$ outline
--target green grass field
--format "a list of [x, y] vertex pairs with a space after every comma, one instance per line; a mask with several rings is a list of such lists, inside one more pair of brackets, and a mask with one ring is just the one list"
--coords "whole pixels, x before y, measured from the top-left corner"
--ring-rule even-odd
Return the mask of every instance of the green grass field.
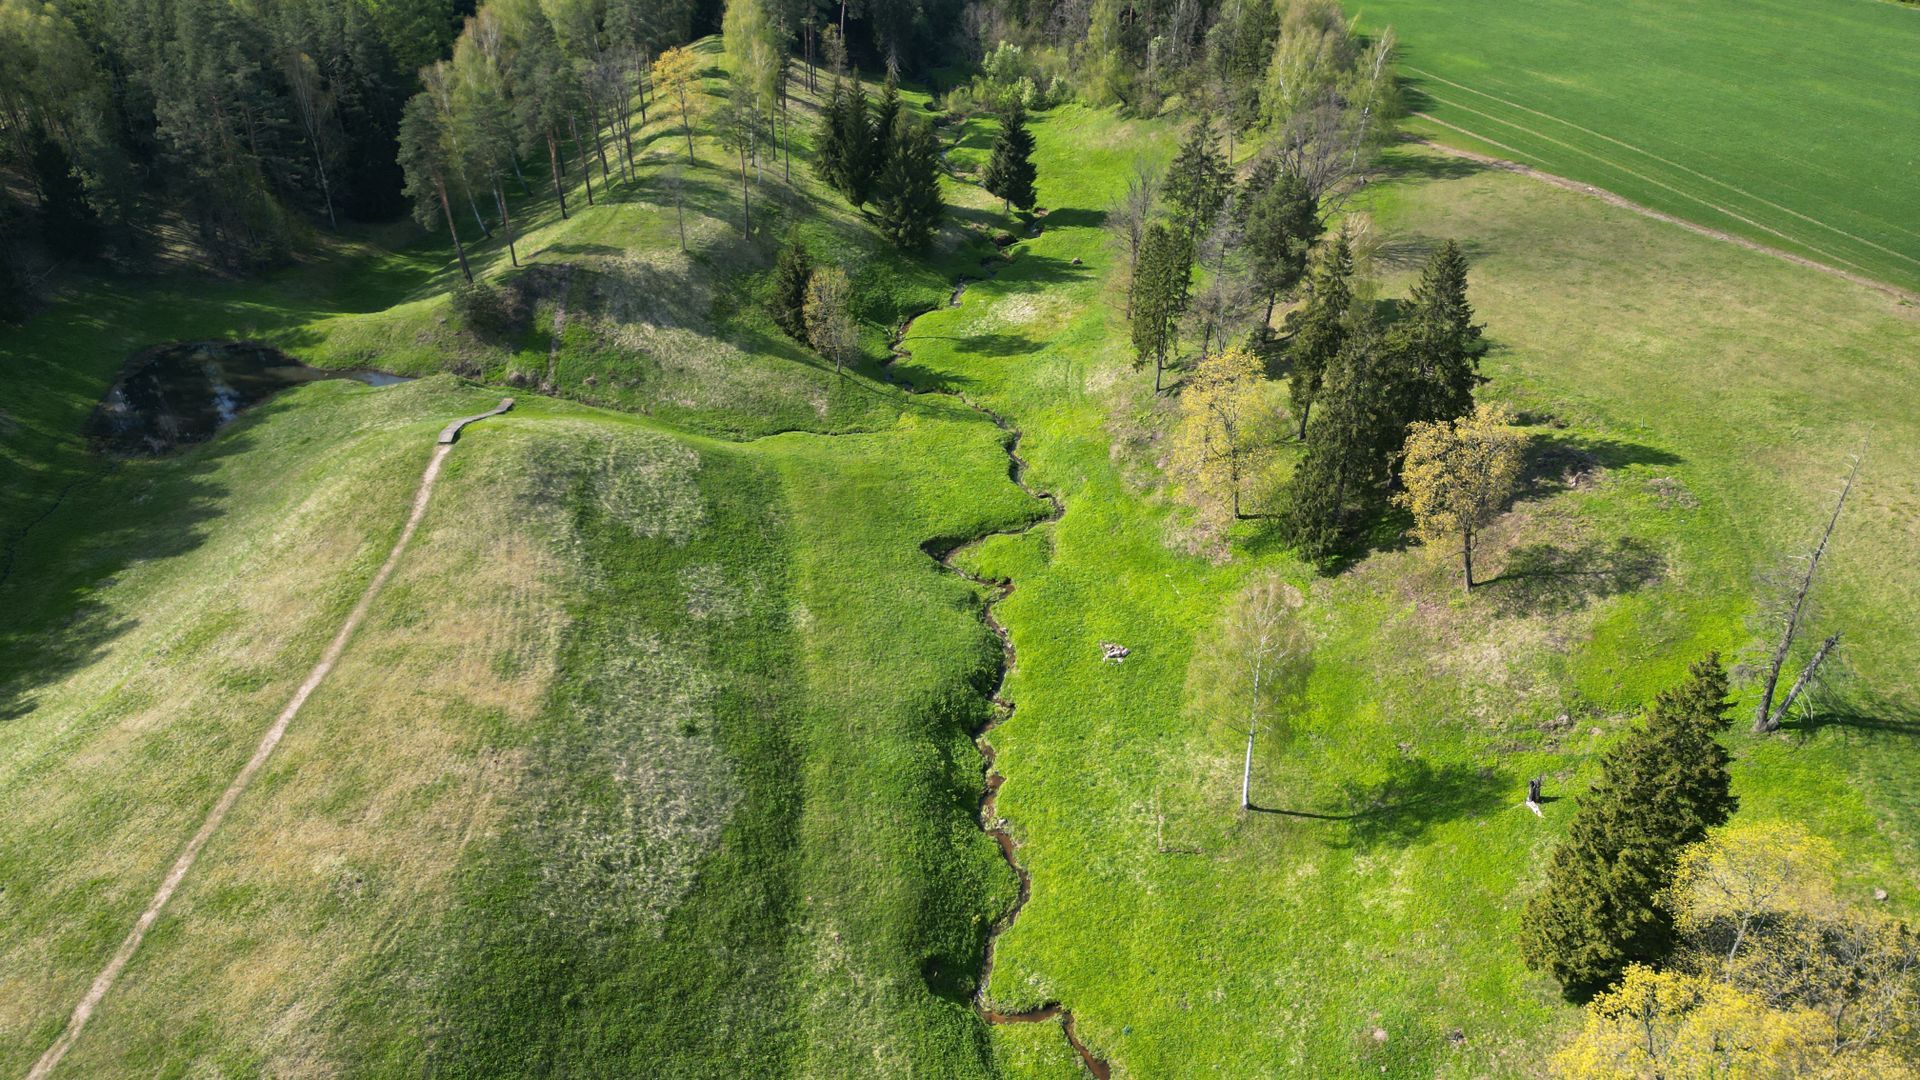
[[[1518, 807], [1527, 775], [1546, 772], [1552, 794], [1577, 794], [1599, 752], [1642, 703], [1706, 649], [1745, 650], [1753, 571], [1781, 547], [1805, 542], [1860, 436], [1873, 432], [1872, 495], [1851, 508], [1830, 611], [1873, 640], [1857, 654], [1860, 722], [1763, 741], [1734, 736], [1746, 815], [1806, 818], [1850, 850], [1856, 892], [1890, 881], [1902, 906], [1914, 907], [1910, 718], [1920, 714], [1920, 639], [1903, 615], [1917, 595], [1901, 554], [1915, 543], [1914, 406], [1901, 371], [1920, 329], [1914, 310], [1875, 292], [1523, 178], [1429, 153], [1399, 152], [1366, 201], [1377, 271], [1393, 296], [1440, 237], [1459, 237], [1473, 258], [1473, 295], [1494, 343], [1488, 392], [1534, 414], [1536, 484], [1497, 532], [1503, 579], [1463, 601], [1447, 565], [1418, 550], [1377, 550], [1333, 578], [1317, 578], [1248, 526], [1223, 547], [1192, 530], [1153, 469], [1159, 415], [1101, 290], [1108, 253], [1091, 214], [1118, 193], [1132, 152], [1167, 153], [1167, 128], [1064, 108], [1038, 125], [1048, 229], [994, 280], [971, 286], [961, 307], [923, 318], [906, 341], [920, 376], [962, 387], [1024, 428], [1031, 482], [1066, 499], [1060, 523], [978, 549], [977, 569], [1019, 582], [999, 613], [1012, 630], [1021, 665], [1007, 688], [1019, 711], [993, 735], [1006, 781], [998, 798], [1033, 876], [1034, 898], [1000, 943], [990, 993], [1005, 1006], [1065, 1001], [1090, 1045], [1135, 1076], [1177, 1075], [1197, 1061], [1229, 1074], [1527, 1075], [1578, 1015], [1516, 958], [1517, 912], [1574, 804], [1562, 797], [1540, 821]], [[1275, 572], [1300, 588], [1316, 640], [1309, 706], [1260, 747], [1256, 802], [1350, 821], [1239, 812], [1239, 733], [1191, 711], [1193, 667], [1241, 582]], [[1098, 641], [1132, 647], [1124, 667], [1099, 662]]]
[[1527, 3], [1378, 0], [1349, 6], [1371, 28], [1392, 25], [1402, 42], [1400, 70], [1413, 107], [1432, 116], [1408, 125], [1437, 139], [1598, 186], [1677, 216], [1911, 290], [1920, 289], [1920, 199], [1915, 198], [1920, 135], [1913, 104], [1920, 99], [1920, 9], [1879, 0], [1761, 1], [1710, 0], [1678, 6], [1641, 0], [1624, 3], [1561, 0]]
[[[973, 743], [1002, 654], [978, 616], [982, 592], [933, 564], [921, 544], [1022, 528], [1048, 511], [1007, 480], [1006, 434], [950, 396], [905, 394], [886, 377], [962, 392], [1020, 428], [1029, 484], [1065, 500], [1062, 519], [969, 548], [964, 565], [1018, 586], [995, 610], [1017, 645], [1013, 718], [994, 731], [1004, 816], [1034, 892], [998, 945], [988, 997], [1005, 1010], [1061, 1001], [1116, 1076], [1529, 1076], [1579, 1015], [1517, 961], [1517, 913], [1604, 745], [1703, 649], [1746, 650], [1754, 570], [1808, 537], [1859, 438], [1873, 445], [1835, 551], [1824, 616], [1857, 642], [1825, 723], [1764, 740], [1732, 735], [1744, 816], [1801, 818], [1844, 850], [1853, 894], [1884, 886], [1897, 910], [1919, 911], [1917, 539], [1920, 401], [1907, 374], [1920, 314], [1881, 293], [1507, 173], [1417, 149], [1397, 149], [1362, 203], [1372, 269], [1394, 296], [1441, 237], [1461, 239], [1492, 350], [1487, 393], [1526, 411], [1534, 440], [1530, 488], [1488, 538], [1489, 586], [1462, 599], [1446, 564], [1390, 542], [1321, 578], [1248, 523], [1221, 537], [1195, 528], [1158, 467], [1170, 406], [1128, 362], [1099, 221], [1138, 156], [1170, 157], [1177, 128], [1066, 106], [1037, 118], [1044, 231], [948, 308], [948, 281], [980, 270], [979, 226], [1004, 224], [983, 191], [949, 183], [956, 220], [928, 259], [903, 260], [794, 161], [795, 190], [764, 205], [859, 277], [867, 361], [843, 381], [776, 333], [754, 302], [768, 250], [738, 242], [736, 179], [704, 138], [688, 257], [650, 182], [680, 145], [656, 123], [641, 181], [565, 222], [537, 198], [524, 208], [530, 261], [573, 268], [516, 341], [481, 341], [447, 316], [447, 251], [376, 241], [251, 285], [94, 281], [0, 345], [19, 390], [0, 429], [1, 509], [18, 554], [0, 606], [0, 1070], [19, 1074], [37, 1057], [389, 547], [439, 423], [493, 402], [510, 376], [555, 382], [457, 445], [419, 536], [342, 661], [218, 835], [64, 1065], [62, 1075], [662, 1075], [1062, 1077], [1084, 1074], [1055, 1024], [986, 1026], [970, 1006], [986, 933], [1016, 884], [976, 819], [982, 764]], [[262, 336], [315, 363], [443, 373], [385, 390], [332, 381], [292, 390], [181, 455], [102, 466], [77, 431], [124, 356], [154, 340]], [[1310, 702], [1259, 745], [1255, 801], [1324, 818], [1240, 812], [1236, 731], [1194, 710], [1195, 682], [1237, 590], [1269, 573], [1297, 586], [1315, 643]], [[894, 371], [877, 368], [888, 331], [924, 308]], [[1539, 820], [1515, 805], [1536, 772], [1558, 798]], [[990, 126], [972, 122], [952, 159], [977, 167]], [[1133, 649], [1124, 666], [1100, 662], [1101, 640]], [[501, 274], [504, 249], [485, 243], [476, 261]]]

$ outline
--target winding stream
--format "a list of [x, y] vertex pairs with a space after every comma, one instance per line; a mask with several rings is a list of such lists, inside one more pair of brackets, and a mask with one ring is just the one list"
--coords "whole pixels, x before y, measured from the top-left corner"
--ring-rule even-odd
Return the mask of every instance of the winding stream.
[[[1031, 877], [1016, 856], [1017, 844], [996, 813], [997, 792], [1005, 778], [995, 770], [995, 750], [987, 736], [1013, 713], [1015, 705], [1002, 694], [1006, 680], [1017, 666], [1017, 654], [1008, 631], [995, 615], [994, 607], [1016, 589], [1011, 579], [986, 579], [961, 567], [955, 561], [958, 554], [994, 535], [1021, 535], [1042, 524], [1057, 521], [1065, 514], [1064, 504], [1056, 495], [1030, 487], [1023, 478], [1028, 464], [1017, 451], [1023, 433], [1002, 416], [957, 390], [923, 388], [900, 382], [911, 393], [936, 393], [951, 396], [986, 417], [1010, 436], [1004, 447], [1009, 460], [1009, 479], [1029, 496], [1049, 503], [1051, 510], [1045, 517], [1016, 528], [993, 531], [947, 547], [941, 539], [928, 540], [921, 548], [945, 569], [991, 592], [981, 611], [982, 621], [1001, 643], [1004, 658], [1001, 671], [989, 695], [993, 708], [989, 719], [972, 734], [982, 757], [986, 783], [978, 813], [982, 830], [995, 841], [1018, 881], [1017, 898], [990, 926], [974, 1001], [975, 1012], [988, 1024], [1026, 1024], [1059, 1021], [1068, 1042], [1097, 1080], [1110, 1080], [1111, 1065], [1091, 1052], [1077, 1036], [1073, 1013], [1057, 1000], [1023, 1012], [1005, 1012], [988, 1004], [987, 992], [999, 937], [1013, 923], [1031, 896]], [[904, 321], [893, 336], [888, 364], [910, 355], [903, 341], [921, 312]], [[971, 279], [960, 278], [949, 299], [948, 307], [958, 307]]]

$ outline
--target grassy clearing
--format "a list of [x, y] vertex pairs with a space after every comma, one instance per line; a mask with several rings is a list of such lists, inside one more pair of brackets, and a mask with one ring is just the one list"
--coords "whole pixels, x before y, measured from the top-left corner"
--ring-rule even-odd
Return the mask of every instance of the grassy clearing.
[[1910, 104], [1920, 97], [1920, 77], [1910, 60], [1920, 47], [1920, 10], [1875, 0], [1712, 2], [1675, 7], [1651, 2], [1599, 5], [1573, 0], [1528, 4], [1384, 0], [1355, 8], [1369, 27], [1394, 26], [1403, 46], [1402, 74], [1413, 91], [1412, 104], [1435, 118], [1411, 125], [1444, 141], [1594, 184], [1674, 215], [1907, 288], [1920, 288], [1920, 220], [1914, 212], [1912, 169], [1920, 148]]
[[[1519, 906], [1574, 803], [1562, 797], [1540, 822], [1518, 808], [1525, 777], [1545, 771], [1551, 794], [1577, 793], [1600, 751], [1643, 702], [1707, 647], [1742, 650], [1754, 567], [1810, 530], [1850, 447], [1871, 423], [1877, 448], [1875, 492], [1848, 524], [1850, 555], [1836, 566], [1831, 612], [1873, 640], [1858, 658], [1866, 721], [1736, 744], [1747, 815], [1802, 817], [1849, 849], [1858, 892], [1877, 882], [1912, 908], [1907, 726], [1920, 711], [1910, 576], [1891, 568], [1911, 545], [1920, 493], [1908, 482], [1913, 402], [1888, 389], [1920, 327], [1911, 310], [1874, 293], [1513, 176], [1411, 151], [1368, 202], [1390, 296], [1441, 236], [1461, 237], [1474, 259], [1474, 297], [1496, 343], [1490, 391], [1535, 415], [1534, 478], [1494, 540], [1505, 579], [1462, 601], [1449, 567], [1417, 550], [1379, 549], [1333, 578], [1316, 578], [1245, 526], [1224, 550], [1197, 537], [1152, 478], [1159, 424], [1100, 292], [1105, 252], [1093, 212], [1119, 191], [1130, 149], [1164, 152], [1170, 132], [1067, 108], [1038, 125], [1047, 227], [997, 279], [972, 286], [962, 307], [921, 319], [907, 342], [918, 377], [963, 387], [1023, 427], [1032, 483], [1063, 495], [1070, 509], [1058, 524], [978, 548], [975, 568], [1020, 582], [999, 610], [1020, 652], [1008, 690], [1020, 711], [994, 734], [1005, 776], [998, 806], [1020, 837], [1035, 896], [1000, 944], [991, 993], [1005, 1007], [1068, 1002], [1088, 1043], [1131, 1075], [1175, 1074], [1195, 1061], [1242, 1076], [1354, 1070], [1402, 1075], [1526, 1075], [1575, 1017], [1546, 983], [1521, 969], [1513, 939]], [[1310, 705], [1262, 743], [1255, 801], [1334, 820], [1237, 811], [1238, 735], [1187, 708], [1188, 665], [1211, 642], [1226, 602], [1252, 573], [1279, 573], [1302, 590], [1316, 643]], [[1103, 639], [1133, 648], [1123, 667], [1099, 662]]]

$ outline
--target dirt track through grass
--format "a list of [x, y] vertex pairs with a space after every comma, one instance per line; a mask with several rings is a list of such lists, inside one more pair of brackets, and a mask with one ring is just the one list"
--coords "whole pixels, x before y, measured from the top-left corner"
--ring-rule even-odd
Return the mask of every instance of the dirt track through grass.
[[[48, 1078], [82, 1033], [91, 1017], [114, 985], [170, 899], [191, 870], [204, 847], [280, 743], [291, 722], [332, 669], [398, 563], [423, 518], [443, 462], [453, 445], [448, 436], [455, 430], [452, 426], [442, 435], [424, 471], [407, 520], [388, 555], [313, 668], [264, 735], [250, 758], [236, 775], [186, 845], [123, 942], [75, 1007], [63, 1032], [28, 1072], [28, 1080]], [[456, 424], [498, 414], [511, 404], [509, 398], [500, 408]]]

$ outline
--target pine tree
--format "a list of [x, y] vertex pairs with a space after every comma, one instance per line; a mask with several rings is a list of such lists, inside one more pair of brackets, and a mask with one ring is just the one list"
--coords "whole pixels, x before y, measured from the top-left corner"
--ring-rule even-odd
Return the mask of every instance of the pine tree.
[[1395, 348], [1403, 353], [1411, 382], [1404, 390], [1403, 417], [1408, 422], [1449, 420], [1471, 412], [1474, 390], [1483, 380], [1478, 373], [1478, 360], [1485, 350], [1481, 328], [1472, 322], [1473, 312], [1467, 298], [1467, 263], [1457, 244], [1449, 239], [1427, 262], [1421, 278], [1412, 291], [1409, 316], [1395, 327]]
[[1545, 887], [1526, 906], [1520, 943], [1528, 966], [1553, 974], [1570, 1000], [1583, 1000], [1617, 982], [1630, 963], [1656, 964], [1670, 952], [1675, 939], [1674, 916], [1665, 903], [1681, 850], [1728, 820], [1739, 802], [1731, 792], [1728, 754], [1715, 737], [1729, 726], [1726, 676], [1716, 652], [1691, 667], [1686, 682], [1657, 696], [1643, 727], [1630, 732], [1604, 755], [1601, 775], [1581, 801], [1565, 841], [1552, 854]]
[[1152, 362], [1155, 374], [1154, 391], [1161, 391], [1163, 374], [1173, 345], [1178, 318], [1183, 313], [1192, 260], [1191, 250], [1183, 235], [1161, 221], [1149, 226], [1142, 243], [1141, 255], [1133, 283], [1133, 311], [1129, 328], [1137, 367]]
[[1319, 218], [1318, 202], [1302, 179], [1292, 172], [1274, 176], [1269, 182], [1255, 186], [1262, 178], [1258, 166], [1239, 207], [1244, 208], [1243, 243], [1257, 291], [1266, 298], [1266, 321], [1270, 321], [1276, 301], [1293, 290], [1306, 274], [1309, 252], [1325, 230]]
[[422, 226], [433, 227], [437, 218], [444, 219], [454, 244], [462, 274], [469, 285], [474, 281], [457, 228], [448, 193], [449, 164], [450, 160], [440, 116], [429, 95], [424, 92], [409, 100], [400, 131], [400, 159], [407, 178], [407, 191], [414, 201], [414, 217]]
[[1387, 402], [1384, 350], [1377, 330], [1369, 322], [1350, 328], [1328, 364], [1319, 391], [1324, 406], [1307, 432], [1305, 453], [1286, 485], [1281, 524], [1287, 540], [1309, 561], [1324, 562], [1343, 548], [1355, 518], [1378, 503], [1391, 454], [1396, 450], [1400, 432]]
[[939, 182], [938, 149], [933, 134], [924, 123], [904, 118], [896, 124], [886, 165], [876, 183], [875, 203], [880, 230], [902, 250], [917, 251], [925, 248], [939, 225], [943, 212]]
[[1327, 368], [1346, 342], [1352, 297], [1350, 282], [1353, 266], [1350, 242], [1344, 229], [1332, 245], [1324, 248], [1309, 287], [1309, 299], [1304, 307], [1287, 318], [1290, 399], [1298, 422], [1298, 437], [1304, 440], [1307, 436], [1310, 413], [1319, 395]]
[[802, 342], [808, 340], [804, 313], [809, 279], [813, 270], [813, 261], [805, 246], [797, 236], [790, 236], [776, 258], [770, 303], [770, 312], [776, 324], [791, 337]]
[[1225, 161], [1216, 144], [1210, 111], [1203, 110], [1169, 168], [1165, 185], [1166, 198], [1182, 228], [1194, 243], [1212, 228], [1231, 191], [1231, 177]]
[[1002, 198], [1004, 212], [1016, 208], [1023, 211], [1032, 210], [1037, 198], [1035, 190], [1036, 170], [1030, 159], [1034, 146], [1034, 140], [1026, 125], [1025, 109], [1017, 94], [1009, 94], [1000, 119], [1000, 129], [992, 149], [983, 184], [987, 191]]

